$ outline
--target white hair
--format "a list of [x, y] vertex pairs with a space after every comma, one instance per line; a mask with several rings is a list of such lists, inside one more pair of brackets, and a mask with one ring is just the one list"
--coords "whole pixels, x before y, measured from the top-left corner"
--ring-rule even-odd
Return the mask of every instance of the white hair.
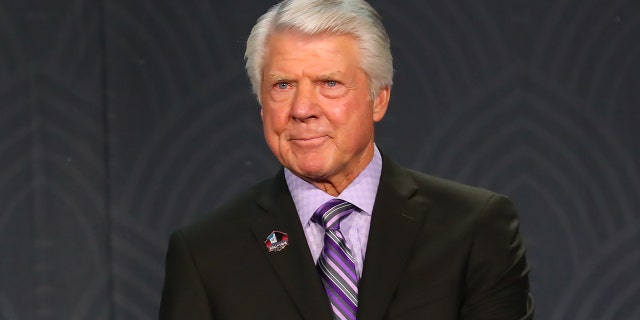
[[245, 54], [247, 72], [252, 86], [253, 92], [260, 102], [260, 90], [262, 79], [263, 65], [268, 37], [273, 33], [279, 31], [292, 30], [309, 35], [314, 35], [322, 33], [343, 34], [351, 35], [358, 41], [361, 53], [361, 67], [368, 76], [370, 88], [370, 99], [374, 99], [380, 89], [392, 86], [393, 65], [389, 38], [385, 30], [378, 13], [365, 0], [284, 0], [274, 6], [258, 19], [248, 38]]

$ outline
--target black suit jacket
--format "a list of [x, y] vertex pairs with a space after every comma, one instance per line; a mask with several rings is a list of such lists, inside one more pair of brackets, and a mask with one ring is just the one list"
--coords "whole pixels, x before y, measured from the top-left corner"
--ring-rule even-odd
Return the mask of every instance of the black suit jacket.
[[[373, 211], [366, 256], [359, 286], [358, 319], [509, 320], [532, 319], [533, 308], [529, 294], [528, 271], [524, 248], [519, 235], [516, 212], [508, 199], [492, 192], [425, 175], [402, 168], [383, 156], [383, 170]], [[311, 256], [301, 224], [281, 170], [274, 178], [264, 181], [219, 209], [206, 219], [174, 233], [171, 238], [167, 255], [165, 280], [160, 311], [160, 319], [319, 319], [331, 319], [329, 303]], [[268, 235], [275, 230], [288, 233], [290, 244], [280, 252], [268, 252], [264, 243]]]

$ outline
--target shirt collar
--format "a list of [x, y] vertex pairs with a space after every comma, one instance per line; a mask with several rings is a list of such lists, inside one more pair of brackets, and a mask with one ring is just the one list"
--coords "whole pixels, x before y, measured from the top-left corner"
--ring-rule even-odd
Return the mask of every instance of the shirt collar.
[[[371, 215], [375, 201], [382, 168], [382, 158], [377, 146], [374, 146], [374, 155], [372, 160], [358, 176], [347, 187], [337, 198], [348, 201], [356, 206], [365, 214]], [[295, 175], [289, 170], [285, 168], [284, 170], [286, 181], [302, 224], [306, 225], [317, 208], [327, 201], [334, 198], [334, 197], [317, 188], [308, 182]]]

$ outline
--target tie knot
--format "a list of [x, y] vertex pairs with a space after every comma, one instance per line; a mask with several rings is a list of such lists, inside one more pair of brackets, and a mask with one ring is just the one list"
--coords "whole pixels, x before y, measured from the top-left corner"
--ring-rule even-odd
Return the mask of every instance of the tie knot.
[[344, 200], [338, 199], [333, 199], [326, 202], [318, 208], [312, 217], [312, 221], [322, 226], [323, 228], [331, 230], [335, 230], [339, 229], [340, 221], [350, 214], [356, 207], [356, 206]]

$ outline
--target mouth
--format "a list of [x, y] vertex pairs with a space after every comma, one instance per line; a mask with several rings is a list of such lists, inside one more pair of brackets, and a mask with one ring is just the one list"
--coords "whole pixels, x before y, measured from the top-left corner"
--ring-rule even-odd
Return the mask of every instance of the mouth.
[[328, 138], [328, 136], [313, 136], [311, 137], [300, 137], [290, 138], [289, 141], [294, 144], [307, 147], [311, 147], [318, 146], [325, 142]]

